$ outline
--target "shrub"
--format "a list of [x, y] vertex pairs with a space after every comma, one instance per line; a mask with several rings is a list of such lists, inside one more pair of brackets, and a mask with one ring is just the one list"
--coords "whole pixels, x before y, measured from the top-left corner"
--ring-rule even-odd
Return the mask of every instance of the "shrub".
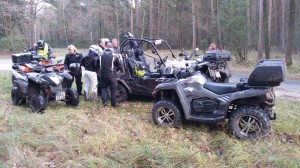
[[5, 37], [2, 37], [0, 40], [0, 49], [5, 49], [10, 51], [13, 52], [20, 50], [20, 48], [22, 48], [26, 45], [25, 41], [25, 37], [20, 32], [16, 31], [12, 31], [10, 35]]

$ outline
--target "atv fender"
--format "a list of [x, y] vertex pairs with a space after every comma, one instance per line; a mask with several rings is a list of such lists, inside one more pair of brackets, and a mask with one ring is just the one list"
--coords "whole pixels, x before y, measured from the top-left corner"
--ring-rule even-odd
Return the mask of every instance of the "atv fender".
[[264, 88], [260, 89], [256, 88], [257, 89], [252, 88], [250, 89], [241, 91], [234, 93], [231, 97], [231, 102], [235, 100], [246, 98], [255, 97], [264, 96], [265, 94], [265, 93], [269, 92], [269, 89]]
[[72, 80], [72, 76], [70, 75], [71, 74], [66, 71], [63, 71], [61, 74], [62, 77], [68, 80]]
[[122, 79], [117, 79], [117, 82], [122, 84], [123, 85], [124, 85], [127, 90], [129, 94], [132, 94], [132, 91], [125, 81]]
[[153, 93], [152, 94], [154, 98], [154, 99], [158, 100], [161, 98], [159, 98], [161, 91], [172, 91], [172, 90], [176, 92], [178, 99], [180, 102], [180, 104], [177, 104], [178, 106], [182, 108], [184, 116], [187, 119], [191, 118], [191, 116], [189, 112], [190, 111], [190, 107], [188, 101], [186, 100], [188, 100], [185, 94], [184, 95], [184, 91], [180, 85], [182, 85], [181, 83], [175, 82], [171, 82], [169, 83], [164, 83], [157, 85]]

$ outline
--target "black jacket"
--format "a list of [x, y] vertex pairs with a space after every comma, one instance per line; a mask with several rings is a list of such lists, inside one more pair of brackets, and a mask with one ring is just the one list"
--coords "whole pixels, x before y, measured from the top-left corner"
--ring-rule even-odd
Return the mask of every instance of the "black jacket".
[[100, 63], [101, 73], [116, 73], [117, 70], [122, 70], [122, 66], [119, 59], [117, 55], [113, 53], [113, 49], [105, 49], [103, 53], [100, 58]]
[[88, 55], [82, 58], [81, 61], [81, 66], [85, 67], [85, 69], [89, 71], [96, 72], [99, 67], [99, 59], [98, 55], [96, 55], [90, 54], [92, 55]]
[[67, 69], [68, 70], [71, 63], [81, 63], [81, 58], [82, 60], [83, 56], [81, 53], [76, 53], [74, 54], [66, 54], [64, 62], [64, 66], [66, 70]]

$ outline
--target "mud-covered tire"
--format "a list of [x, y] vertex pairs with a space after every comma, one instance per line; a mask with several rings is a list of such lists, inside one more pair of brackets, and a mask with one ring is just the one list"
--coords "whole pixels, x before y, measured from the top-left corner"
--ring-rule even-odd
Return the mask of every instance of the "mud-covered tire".
[[128, 93], [126, 89], [122, 84], [118, 84], [117, 87], [116, 94], [116, 98], [117, 102], [123, 102], [127, 100], [128, 98]]
[[172, 101], [163, 99], [155, 103], [152, 109], [152, 118], [155, 124], [162, 126], [180, 127], [182, 123], [182, 116], [180, 110]]
[[[118, 102], [122, 102], [127, 101], [128, 97], [128, 93], [126, 87], [125, 89], [124, 85], [120, 84], [117, 84], [116, 93], [116, 101]], [[111, 93], [109, 88], [108, 87], [107, 94], [108, 92], [108, 97], [111, 97]]]
[[228, 125], [229, 123], [229, 129], [238, 139], [251, 140], [262, 137], [268, 133], [269, 133], [270, 129], [271, 129], [269, 116], [268, 115], [265, 111], [258, 107], [244, 106], [240, 106], [231, 114], [229, 120]]
[[18, 106], [22, 105], [26, 103], [26, 99], [22, 98], [18, 95], [17, 90], [18, 89], [14, 88], [11, 90], [11, 98], [13, 105], [18, 105]]
[[43, 96], [35, 94], [34, 93], [31, 97], [29, 102], [30, 108], [33, 113], [39, 112], [43, 113], [42, 112], [45, 110], [46, 106], [47, 103], [45, 98]]
[[69, 89], [66, 89], [66, 97], [65, 99], [66, 105], [74, 106], [78, 106], [79, 102], [79, 97], [78, 93], [75, 89], [71, 88], [67, 88]]

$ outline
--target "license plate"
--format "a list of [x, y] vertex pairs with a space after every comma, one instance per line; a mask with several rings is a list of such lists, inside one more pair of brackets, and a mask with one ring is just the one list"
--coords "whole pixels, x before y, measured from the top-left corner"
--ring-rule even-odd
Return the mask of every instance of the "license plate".
[[59, 100], [64, 100], [65, 98], [65, 92], [64, 91], [62, 92], [57, 92], [56, 94], [56, 98], [57, 102]]
[[220, 72], [216, 70], [215, 73], [217, 78], [221, 78]]

